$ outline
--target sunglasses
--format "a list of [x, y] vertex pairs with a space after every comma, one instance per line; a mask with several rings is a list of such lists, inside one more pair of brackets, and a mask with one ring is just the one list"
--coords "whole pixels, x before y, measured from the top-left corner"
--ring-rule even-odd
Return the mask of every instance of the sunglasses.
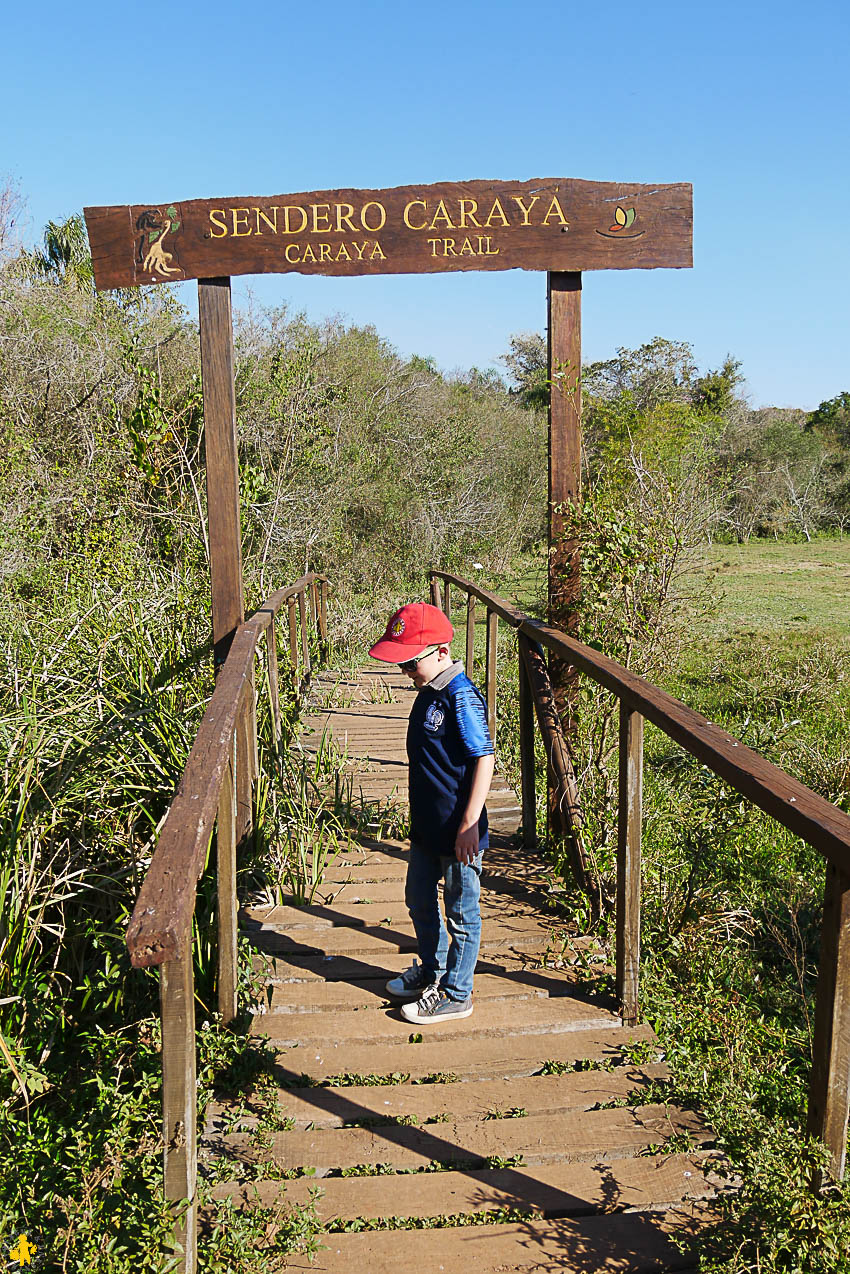
[[412, 659], [399, 664], [401, 671], [405, 673], [414, 673], [419, 662], [435, 652], [439, 648], [435, 646], [424, 651], [419, 655]]

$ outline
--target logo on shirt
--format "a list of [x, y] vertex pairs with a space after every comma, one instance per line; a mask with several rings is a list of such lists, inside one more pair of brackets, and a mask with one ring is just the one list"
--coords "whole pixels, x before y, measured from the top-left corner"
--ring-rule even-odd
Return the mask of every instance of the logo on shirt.
[[444, 722], [445, 716], [444, 711], [436, 703], [432, 703], [427, 709], [424, 721], [424, 728], [430, 731], [436, 733]]

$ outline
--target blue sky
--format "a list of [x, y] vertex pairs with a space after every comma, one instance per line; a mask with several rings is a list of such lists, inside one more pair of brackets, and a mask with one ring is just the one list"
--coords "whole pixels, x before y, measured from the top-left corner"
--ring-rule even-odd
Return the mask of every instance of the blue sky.
[[[691, 342], [701, 367], [718, 366], [728, 351], [742, 361], [752, 403], [811, 406], [850, 387], [848, 306], [850, 291], [850, 111], [847, 94], [850, 12], [845, 0], [697, 5], [610, 0], [606, 3], [444, 3], [417, 5], [378, 2], [238, 6], [220, 1], [152, 6], [46, 2], [7, 11], [0, 67], [0, 174], [15, 179], [28, 203], [25, 237], [34, 241], [47, 218], [58, 219], [88, 204], [136, 203], [483, 178], [518, 180], [549, 176], [633, 182], [693, 182], [695, 269], [586, 272], [583, 295], [584, 356], [590, 361], [659, 336]], [[544, 329], [545, 275], [515, 272], [343, 279], [267, 276], [251, 282], [258, 301], [372, 324], [404, 354], [432, 355], [443, 368], [493, 365], [514, 332]], [[187, 305], [194, 304], [194, 284], [179, 285]], [[235, 283], [237, 303], [248, 284]]]

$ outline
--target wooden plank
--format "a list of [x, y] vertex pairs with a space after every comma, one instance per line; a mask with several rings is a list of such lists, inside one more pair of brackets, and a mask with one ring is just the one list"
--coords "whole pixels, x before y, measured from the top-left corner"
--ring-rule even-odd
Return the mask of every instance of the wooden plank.
[[[578, 604], [580, 592], [580, 559], [578, 539], [566, 537], [563, 504], [579, 505], [581, 495], [581, 273], [549, 273], [547, 299], [548, 321], [548, 375], [550, 384], [548, 450], [549, 464], [548, 581], [548, 615], [550, 625], [575, 636], [578, 630]], [[574, 733], [573, 719], [578, 699], [577, 669], [556, 653], [550, 660], [549, 670], [559, 714], [569, 739]]]
[[218, 1008], [223, 1024], [227, 1027], [237, 1016], [238, 960], [237, 890], [236, 885], [236, 795], [233, 768], [236, 759], [235, 740], [231, 758], [226, 767], [222, 785], [217, 818], [216, 841], [217, 870], [218, 974]]
[[616, 956], [616, 986], [624, 1025], [633, 1025], [639, 1018], [639, 1000], [641, 887], [642, 778], [643, 774], [643, 718], [621, 703], [619, 741], [619, 801], [617, 867]]
[[[546, 1216], [581, 1216], [677, 1204], [683, 1200], [712, 1198], [716, 1190], [710, 1175], [712, 1160], [698, 1155], [668, 1155], [660, 1159], [639, 1158], [615, 1160], [605, 1164], [569, 1163], [500, 1169], [472, 1169], [387, 1177], [324, 1178], [315, 1206], [324, 1222], [362, 1217], [466, 1215], [501, 1208], [515, 1208]], [[307, 1205], [316, 1186], [308, 1177], [285, 1182], [265, 1181], [241, 1186], [232, 1182], [213, 1187], [213, 1199], [231, 1198], [237, 1208], [270, 1207], [284, 1200], [290, 1205]]]
[[669, 1235], [686, 1238], [717, 1219], [704, 1205], [692, 1204], [657, 1213], [641, 1212], [606, 1214], [574, 1219], [529, 1220], [519, 1224], [437, 1228], [425, 1231], [386, 1231], [334, 1234], [314, 1259], [295, 1254], [287, 1258], [287, 1269], [320, 1274], [348, 1274], [354, 1269], [376, 1274], [397, 1274], [401, 1271], [416, 1270], [428, 1274], [469, 1270], [479, 1274], [494, 1274], [515, 1271], [519, 1274], [630, 1274], [657, 1274], [693, 1268], [693, 1255], [685, 1256]]
[[850, 816], [669, 694], [627, 670], [607, 656], [522, 613], [515, 606], [469, 582], [452, 576], [452, 580], [471, 592], [515, 628], [569, 660], [628, 704], [754, 803], [850, 874]]
[[850, 876], [827, 864], [813, 1044], [813, 1064], [810, 1082], [807, 1126], [809, 1133], [821, 1139], [829, 1151], [831, 1176], [838, 1181], [842, 1180], [846, 1164], [848, 1113], [850, 1109]]
[[441, 610], [440, 593], [439, 585], [436, 578], [432, 577], [430, 583], [430, 604]]
[[523, 268], [554, 271], [692, 266], [692, 190], [689, 184], [598, 183], [556, 176], [525, 181], [472, 181], [365, 190], [343, 189], [291, 194], [84, 208], [97, 288], [115, 288], [215, 276], [276, 272], [345, 276]]
[[193, 1274], [197, 1264], [197, 1198], [196, 1073], [194, 995], [191, 943], [178, 959], [166, 961], [160, 968], [160, 1005], [162, 1032], [162, 1122], [165, 1199], [175, 1205], [175, 1241], [183, 1251], [178, 1268], [182, 1274]]

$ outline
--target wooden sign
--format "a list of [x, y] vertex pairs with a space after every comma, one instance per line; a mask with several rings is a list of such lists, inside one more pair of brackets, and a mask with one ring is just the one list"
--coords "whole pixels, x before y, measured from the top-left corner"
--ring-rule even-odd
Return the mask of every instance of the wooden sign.
[[690, 184], [632, 185], [553, 178], [522, 182], [477, 181], [375, 190], [334, 190], [288, 195], [87, 208], [85, 215], [98, 289], [255, 273], [345, 275], [520, 269], [544, 271], [676, 267], [692, 266], [692, 189]]

